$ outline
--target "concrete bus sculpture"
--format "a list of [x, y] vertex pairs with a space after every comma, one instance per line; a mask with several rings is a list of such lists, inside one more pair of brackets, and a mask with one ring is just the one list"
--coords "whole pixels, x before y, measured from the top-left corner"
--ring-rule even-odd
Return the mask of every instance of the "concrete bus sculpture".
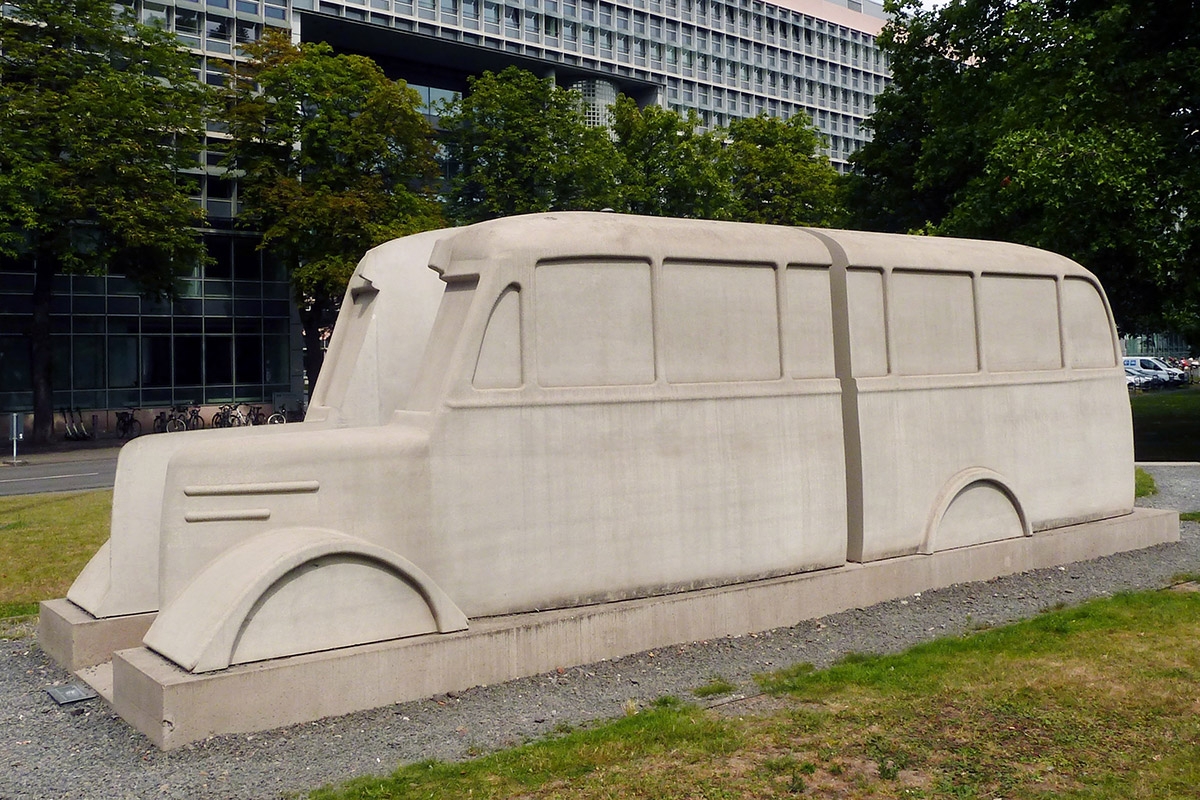
[[[405, 237], [368, 252], [352, 279], [304, 424], [140, 438], [121, 450], [110, 538], [62, 600], [43, 606], [42, 644], [72, 669], [112, 659], [112, 673], [93, 673], [120, 713], [165, 747], [216, 732], [269, 727], [692, 639], [760, 630], [911, 591], [1172, 540], [1178, 536], [1177, 518], [1134, 510], [1130, 411], [1111, 314], [1096, 278], [1065, 257], [1004, 243], [582, 213], [519, 217]], [[280, 686], [327, 686], [280, 711]], [[208, 687], [203, 709], [170, 693], [179, 685]], [[247, 707], [236, 685], [268, 698], [256, 717]], [[337, 678], [353, 662], [358, 678]]]

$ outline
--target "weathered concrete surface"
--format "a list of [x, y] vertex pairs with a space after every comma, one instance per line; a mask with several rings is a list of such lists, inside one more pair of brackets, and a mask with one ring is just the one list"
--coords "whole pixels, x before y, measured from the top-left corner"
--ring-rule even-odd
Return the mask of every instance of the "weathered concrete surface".
[[352, 277], [324, 368], [304, 424], [141, 438], [121, 451], [110, 538], [73, 584], [67, 598], [98, 618], [160, 612], [145, 643], [191, 672], [447, 629], [431, 597], [468, 619], [653, 596], [1027, 536], [1035, 531], [1127, 513], [1133, 506], [1131, 418], [1112, 320], [1100, 286], [1081, 266], [1051, 253], [1003, 243], [584, 213], [520, 216], [407, 237], [371, 250]]
[[40, 603], [37, 637], [39, 645], [56, 663], [71, 671], [93, 666], [110, 661], [115, 650], [140, 646], [155, 617], [154, 613], [104, 618], [97, 618], [65, 599], [56, 599]]

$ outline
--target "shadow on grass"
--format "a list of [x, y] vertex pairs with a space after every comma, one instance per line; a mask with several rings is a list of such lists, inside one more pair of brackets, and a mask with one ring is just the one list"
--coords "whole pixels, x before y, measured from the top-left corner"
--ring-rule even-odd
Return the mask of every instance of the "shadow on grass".
[[1186, 388], [1150, 392], [1131, 396], [1133, 422], [1135, 457], [1138, 461], [1200, 461], [1200, 383]]

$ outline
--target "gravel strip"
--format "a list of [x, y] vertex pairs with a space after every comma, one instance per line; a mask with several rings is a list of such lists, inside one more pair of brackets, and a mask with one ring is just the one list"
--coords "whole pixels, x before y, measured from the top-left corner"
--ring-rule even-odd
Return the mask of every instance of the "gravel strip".
[[[32, 638], [0, 640], [0, 798], [273, 798], [361, 775], [389, 773], [397, 764], [428, 758], [457, 759], [536, 738], [559, 727], [622, 715], [629, 701], [642, 704], [668, 694], [690, 699], [692, 690], [717, 675], [737, 685], [741, 696], [756, 693], [752, 675], [803, 661], [824, 667], [847, 652], [895, 652], [929, 639], [1024, 618], [1061, 603], [1072, 604], [1122, 591], [1166, 586], [1177, 573], [1200, 573], [1200, 523], [1183, 523], [1181, 542], [1082, 563], [933, 591], [760, 634], [672, 647], [563, 671], [263, 733], [216, 737], [164, 754], [96, 699], [60, 707], [44, 691], [50, 685], [73, 682], [73, 677], [48, 661]], [[1186, 511], [1200, 509], [1200, 466], [1150, 466], [1161, 493], [1138, 504]]]

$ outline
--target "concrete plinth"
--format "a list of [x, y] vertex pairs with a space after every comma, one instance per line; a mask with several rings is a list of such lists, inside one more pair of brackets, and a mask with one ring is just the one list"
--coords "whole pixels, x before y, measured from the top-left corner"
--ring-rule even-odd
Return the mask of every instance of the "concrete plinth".
[[140, 646], [143, 638], [157, 614], [149, 613], [98, 619], [65, 598], [41, 602], [37, 633], [40, 646], [56, 663], [68, 670], [74, 671], [108, 662], [114, 651]]
[[112, 703], [116, 711], [163, 750], [213, 735], [262, 730], [493, 683], [673, 644], [786, 627], [801, 621], [941, 587], [1074, 562], [1179, 540], [1178, 513], [1140, 508], [1128, 516], [1041, 532], [1036, 535], [926, 555], [917, 555], [720, 588], [557, 611], [471, 620], [469, 630], [450, 634], [435, 634], [249, 664], [201, 675], [189, 674], [142, 646], [114, 653], [112, 668]]

